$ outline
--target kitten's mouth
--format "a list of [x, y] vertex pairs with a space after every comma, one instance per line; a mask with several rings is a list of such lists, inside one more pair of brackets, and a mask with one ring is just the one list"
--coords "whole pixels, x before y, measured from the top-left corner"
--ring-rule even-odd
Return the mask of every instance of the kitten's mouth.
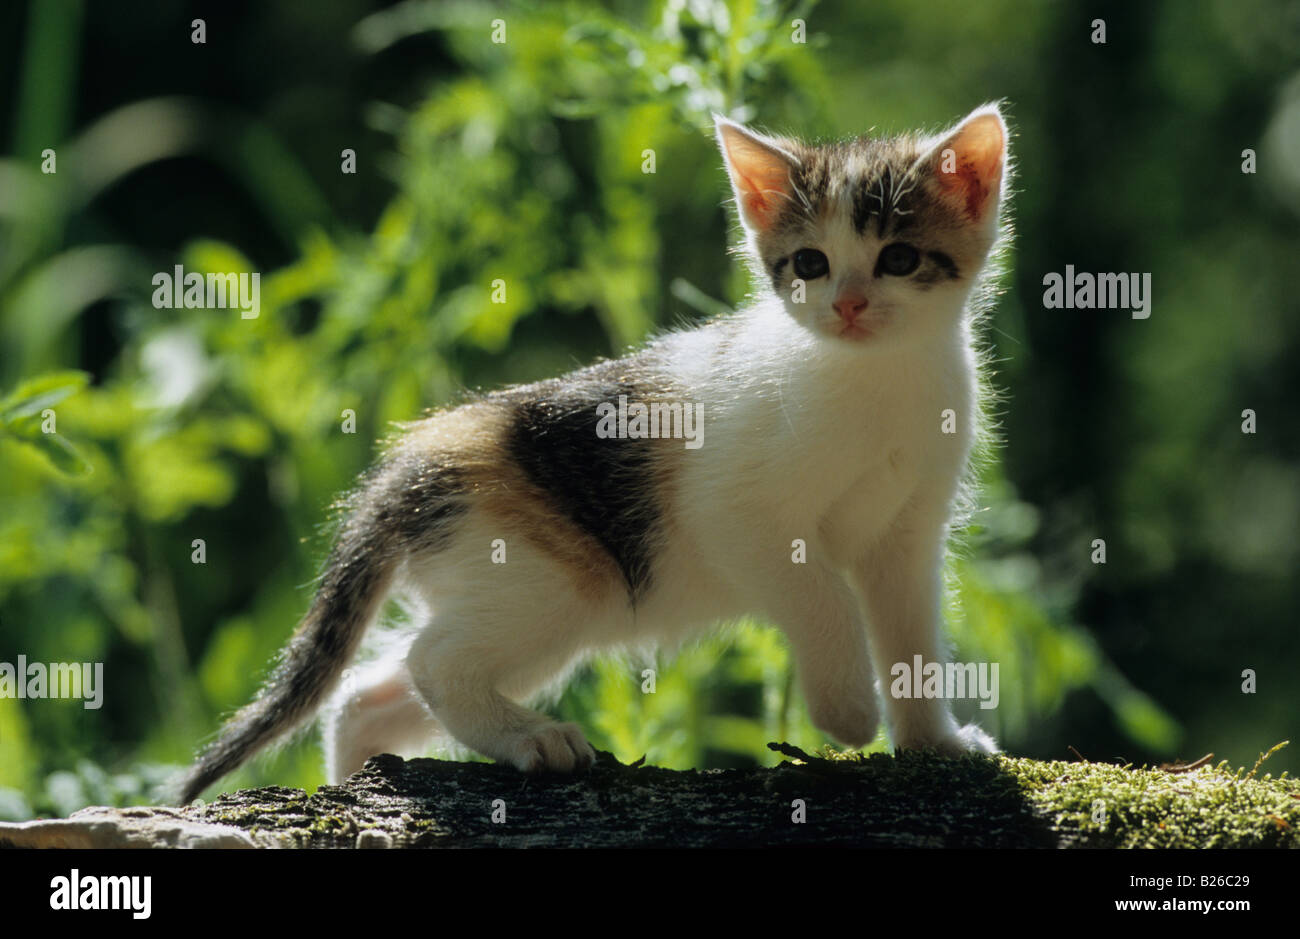
[[860, 342], [868, 340], [876, 336], [884, 324], [883, 318], [878, 316], [872, 317], [861, 317], [849, 322], [839, 321], [833, 331], [837, 337], [848, 341]]

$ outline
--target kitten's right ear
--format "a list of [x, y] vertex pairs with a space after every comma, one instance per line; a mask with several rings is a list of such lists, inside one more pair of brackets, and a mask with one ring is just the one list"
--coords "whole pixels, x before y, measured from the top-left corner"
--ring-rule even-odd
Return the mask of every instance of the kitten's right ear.
[[779, 216], [785, 202], [792, 198], [791, 171], [799, 166], [799, 160], [776, 141], [756, 133], [716, 113], [714, 117], [718, 144], [724, 158], [743, 224], [752, 231], [764, 231], [770, 228]]
[[994, 219], [1002, 196], [1007, 158], [1008, 132], [998, 106], [990, 104], [976, 109], [952, 130], [934, 139], [929, 152], [923, 159], [928, 160], [940, 197], [972, 223]]

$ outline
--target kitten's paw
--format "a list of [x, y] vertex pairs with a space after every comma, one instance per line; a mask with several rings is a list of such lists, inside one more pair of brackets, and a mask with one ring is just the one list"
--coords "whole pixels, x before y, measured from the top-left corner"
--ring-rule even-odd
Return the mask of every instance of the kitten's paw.
[[1000, 753], [1001, 751], [995, 740], [978, 726], [974, 724], [968, 724], [961, 728], [959, 736], [968, 751], [979, 752], [992, 755]]
[[899, 749], [933, 749], [946, 756], [957, 757], [969, 753], [995, 754], [1000, 752], [995, 740], [974, 723], [956, 727], [936, 739], [923, 739], [915, 738], [899, 743]]
[[525, 773], [554, 772], [567, 773], [590, 766], [595, 761], [595, 753], [577, 724], [548, 722], [539, 725], [521, 734], [512, 748], [508, 761]]
[[968, 752], [995, 754], [1000, 752], [996, 741], [976, 724], [972, 723], [961, 727], [957, 732], [955, 742], [957, 749], [956, 755]]
[[864, 700], [847, 698], [828, 703], [818, 703], [810, 706], [810, 716], [814, 725], [842, 745], [852, 748], [864, 747], [875, 739], [880, 721], [879, 709], [873, 696]]

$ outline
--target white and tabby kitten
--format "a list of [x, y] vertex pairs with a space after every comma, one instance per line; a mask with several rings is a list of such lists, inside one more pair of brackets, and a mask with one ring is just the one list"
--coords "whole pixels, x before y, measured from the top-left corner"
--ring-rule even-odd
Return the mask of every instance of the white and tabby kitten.
[[[556, 379], [494, 392], [409, 425], [352, 496], [314, 601], [261, 694], [234, 717], [181, 783], [184, 802], [315, 712], [325, 701], [390, 591], [406, 595], [415, 617], [399, 653], [370, 666], [334, 700], [325, 731], [329, 777], [338, 782], [376, 753], [409, 751], [442, 736], [525, 771], [571, 771], [591, 763], [594, 754], [578, 725], [557, 722], [523, 704], [560, 684], [586, 656], [623, 647], [672, 646], [721, 622], [752, 614], [780, 626], [788, 637], [813, 722], [841, 743], [860, 747], [875, 736], [882, 709], [897, 747], [995, 751], [994, 742], [976, 726], [959, 727], [944, 699], [881, 697], [895, 663], [944, 661], [941, 604], [945, 549], [980, 426], [980, 389], [973, 323], [1004, 214], [1009, 172], [1006, 128], [996, 106], [984, 106], [942, 135], [858, 139], [821, 146], [764, 136], [719, 117], [716, 134], [732, 184], [759, 289], [749, 308]], [[804, 563], [795, 563], [797, 540], [807, 547]]]

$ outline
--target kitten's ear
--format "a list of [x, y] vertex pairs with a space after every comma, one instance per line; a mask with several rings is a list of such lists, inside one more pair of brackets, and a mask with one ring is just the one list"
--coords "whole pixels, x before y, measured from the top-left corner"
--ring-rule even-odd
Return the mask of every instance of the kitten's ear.
[[792, 198], [791, 171], [800, 165], [798, 159], [776, 141], [756, 133], [719, 115], [714, 115], [718, 144], [724, 158], [743, 223], [752, 231], [765, 231], [773, 225], [786, 202]]
[[991, 104], [976, 109], [953, 129], [937, 138], [923, 159], [929, 161], [932, 177], [937, 183], [938, 196], [970, 222], [988, 221], [995, 217], [1001, 199], [1007, 154], [1008, 131], [998, 108]]

